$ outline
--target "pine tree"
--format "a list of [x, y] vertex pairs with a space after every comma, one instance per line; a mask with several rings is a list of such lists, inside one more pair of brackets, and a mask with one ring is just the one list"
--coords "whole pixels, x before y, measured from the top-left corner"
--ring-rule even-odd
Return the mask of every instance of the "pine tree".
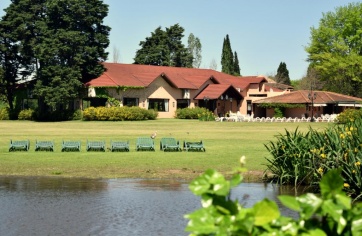
[[153, 32], [151, 33], [151, 37], [147, 37], [145, 41], [142, 41], [138, 44], [142, 47], [136, 53], [134, 60], [134, 64], [139, 64], [156, 65], [163, 66], [186, 67], [192, 67], [193, 57], [190, 51], [186, 48], [182, 42], [183, 35], [184, 29], [177, 24], [163, 30], [159, 27]]
[[278, 83], [289, 85], [291, 85], [291, 82], [289, 76], [289, 72], [287, 68], [286, 63], [282, 62], [281, 62], [277, 70], [277, 73], [275, 77], [275, 81]]

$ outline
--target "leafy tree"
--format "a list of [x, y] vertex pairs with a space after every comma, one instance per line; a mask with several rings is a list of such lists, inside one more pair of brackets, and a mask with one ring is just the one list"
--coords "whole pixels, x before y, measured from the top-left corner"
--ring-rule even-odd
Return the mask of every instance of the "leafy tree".
[[[31, 73], [31, 68], [29, 65], [31, 61], [30, 57], [26, 55], [22, 55], [22, 52], [26, 52], [26, 48], [19, 41], [19, 35], [23, 32], [19, 26], [20, 29], [14, 30], [15, 29], [14, 25], [20, 25], [25, 28], [25, 23], [18, 18], [13, 18], [12, 15], [17, 13], [13, 9], [9, 7], [5, 12], [9, 13], [3, 16], [0, 22], [0, 93], [4, 95], [7, 103], [11, 111], [14, 110], [15, 85], [21, 78], [26, 76]], [[28, 10], [30, 13], [30, 9], [25, 9]]]
[[228, 33], [224, 39], [223, 43], [222, 56], [221, 60], [222, 72], [229, 74], [233, 74], [234, 72], [234, 66], [235, 68], [233, 53], [231, 48], [230, 39], [229, 41], [229, 36]]
[[311, 89], [318, 90], [323, 90], [324, 86], [325, 86], [325, 82], [320, 80], [318, 75], [316, 71], [311, 67], [309, 67], [307, 71], [307, 75], [302, 78], [302, 79], [294, 81], [292, 81], [292, 86], [297, 90], [307, 90]]
[[282, 62], [281, 62], [277, 70], [277, 73], [275, 77], [276, 82], [279, 83], [284, 84], [291, 85], [291, 82], [289, 76], [289, 72], [287, 68], [286, 63]]
[[193, 62], [192, 64], [193, 68], [199, 68], [201, 64], [202, 59], [201, 50], [202, 46], [200, 41], [198, 37], [195, 37], [191, 32], [188, 38], [188, 48], [189, 52], [193, 57]]
[[176, 24], [168, 28], [164, 31], [159, 27], [153, 32], [151, 33], [151, 37], [147, 37], [145, 41], [140, 42], [141, 49], [138, 50], [134, 59], [134, 64], [144, 64], [164, 66], [187, 67], [192, 67], [193, 56], [183, 44], [182, 41], [184, 29], [177, 24]]
[[362, 3], [350, 3], [348, 5], [336, 8], [334, 12], [328, 12], [324, 14], [319, 23], [319, 28], [311, 27], [311, 43], [305, 48], [309, 55], [308, 60], [310, 64], [317, 72], [320, 76], [320, 79], [327, 82], [324, 88], [328, 90], [345, 94], [362, 97], [362, 8]]
[[240, 69], [238, 57], [236, 51], [234, 53], [234, 61], [233, 59], [234, 63], [234, 68], [233, 72], [234, 72], [233, 74], [237, 76], [240, 76]]
[[23, 69], [29, 72], [31, 67], [35, 68], [35, 76], [37, 80], [34, 90], [34, 94], [38, 96], [42, 111], [58, 109], [59, 105], [65, 104], [70, 100], [78, 97], [82, 87], [82, 83], [103, 73], [104, 67], [99, 63], [106, 59], [108, 54], [105, 50], [109, 43], [108, 39], [110, 27], [103, 25], [103, 19], [108, 15], [108, 6], [100, 0], [66, 0], [62, 1], [44, 0], [14, 0], [6, 10], [6, 14], [2, 21], [2, 24], [8, 25], [14, 33], [15, 45], [20, 45], [21, 51], [19, 52], [22, 58], [31, 58]]

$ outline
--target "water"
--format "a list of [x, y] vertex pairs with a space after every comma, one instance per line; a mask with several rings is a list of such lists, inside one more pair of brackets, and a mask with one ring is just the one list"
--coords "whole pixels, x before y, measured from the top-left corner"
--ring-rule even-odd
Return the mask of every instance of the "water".
[[[191, 193], [186, 182], [167, 180], [122, 179], [101, 180], [56, 178], [36, 178], [0, 177], [0, 229], [1, 235], [151, 235], [165, 235], [170, 236], [189, 235], [184, 230], [187, 222], [182, 216], [200, 208], [200, 199]], [[267, 198], [277, 201], [277, 195], [281, 192], [277, 186], [254, 183], [244, 183], [232, 191], [232, 197], [240, 199], [248, 208], [257, 201]], [[288, 215], [294, 215], [285, 208], [281, 208], [281, 211]]]

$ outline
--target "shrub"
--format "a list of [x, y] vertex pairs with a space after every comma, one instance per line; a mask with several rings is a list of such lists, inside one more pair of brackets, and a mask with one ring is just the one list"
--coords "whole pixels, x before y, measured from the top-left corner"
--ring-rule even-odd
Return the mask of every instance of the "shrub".
[[79, 109], [78, 109], [74, 111], [72, 116], [72, 120], [82, 120], [82, 111]]
[[348, 109], [340, 113], [337, 117], [337, 122], [340, 123], [344, 123], [351, 122], [359, 118], [362, 118], [362, 109]]
[[177, 109], [176, 112], [175, 117], [179, 119], [197, 119], [205, 121], [211, 120], [215, 120], [215, 117], [212, 112], [205, 108], [197, 107], [193, 108], [189, 108]]
[[142, 108], [136, 106], [132, 107], [122, 106], [124, 107], [96, 107], [98, 108], [90, 107], [83, 111], [83, 120], [88, 121], [121, 121], [142, 120], [153, 120], [157, 118], [158, 114], [155, 110], [146, 110]]
[[348, 193], [355, 198], [359, 198], [362, 191], [362, 176], [361, 172], [362, 154], [362, 119], [357, 119], [352, 122], [331, 126], [322, 132], [311, 129], [305, 134], [301, 133], [297, 131], [293, 132], [286, 131], [286, 135], [279, 135], [276, 142], [271, 142], [265, 145], [272, 157], [267, 159], [268, 162], [266, 172], [270, 172], [272, 175], [269, 180], [281, 184], [291, 184], [316, 185], [324, 174], [329, 170], [342, 167], [342, 175], [346, 183], [348, 183]]
[[230, 199], [230, 194], [231, 188], [239, 185], [242, 179], [240, 173], [236, 173], [229, 182], [224, 177], [224, 176], [214, 170], [207, 170], [206, 172], [192, 181], [189, 186], [190, 190], [196, 195], [201, 197], [201, 202], [202, 208], [184, 216], [189, 220], [185, 230], [193, 233], [190, 235], [307, 235], [316, 235], [320, 236], [335, 235], [361, 235], [362, 225], [362, 203], [358, 203], [353, 205], [351, 199], [342, 191], [344, 184], [343, 180], [340, 175], [342, 170], [334, 170], [330, 171], [324, 175], [319, 185], [321, 192], [320, 196], [310, 193], [298, 197], [286, 196], [280, 196], [278, 197], [282, 204], [288, 208], [299, 213], [299, 219], [295, 219], [281, 215], [278, 206], [275, 202], [265, 199], [257, 203], [252, 208], [245, 208], [236, 200]]
[[9, 120], [10, 118], [9, 109], [10, 108], [4, 107], [0, 109], [0, 120]]
[[21, 120], [32, 120], [34, 119], [34, 115], [35, 111], [31, 109], [24, 109], [26, 110], [21, 110], [18, 115], [18, 119]]
[[275, 108], [274, 109], [274, 117], [276, 118], [280, 118], [284, 117], [284, 116], [282, 108], [277, 107]]

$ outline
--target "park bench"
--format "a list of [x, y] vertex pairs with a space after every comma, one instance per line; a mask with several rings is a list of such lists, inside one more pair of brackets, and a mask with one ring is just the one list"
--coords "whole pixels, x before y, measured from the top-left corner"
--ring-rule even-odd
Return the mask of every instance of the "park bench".
[[62, 148], [61, 150], [62, 152], [67, 151], [80, 151], [81, 149], [81, 142], [79, 141], [65, 141], [63, 140], [62, 144]]
[[15, 150], [22, 151], [28, 151], [29, 149], [30, 144], [29, 140], [15, 140], [17, 141], [10, 140], [10, 143], [9, 152], [12, 151], [17, 151]]
[[148, 137], [140, 137], [137, 139], [136, 146], [136, 151], [146, 150], [151, 151], [155, 151], [154, 144], [154, 140]]
[[110, 150], [111, 151], [113, 152], [118, 151], [124, 151], [128, 152], [129, 150], [129, 141], [112, 141], [111, 139]]
[[206, 149], [204, 147], [202, 140], [199, 142], [194, 142], [184, 141], [184, 147], [183, 147], [185, 151], [204, 151], [205, 153]]
[[87, 139], [87, 145], [86, 150], [89, 151], [101, 151], [105, 152], [105, 142], [103, 141], [88, 141]]
[[178, 142], [175, 138], [169, 137], [163, 137], [165, 138], [161, 138], [160, 143], [160, 150], [165, 151], [182, 151], [181, 146], [180, 148], [179, 140]]
[[52, 141], [48, 141], [36, 140], [35, 147], [35, 151], [54, 151], [54, 143]]

